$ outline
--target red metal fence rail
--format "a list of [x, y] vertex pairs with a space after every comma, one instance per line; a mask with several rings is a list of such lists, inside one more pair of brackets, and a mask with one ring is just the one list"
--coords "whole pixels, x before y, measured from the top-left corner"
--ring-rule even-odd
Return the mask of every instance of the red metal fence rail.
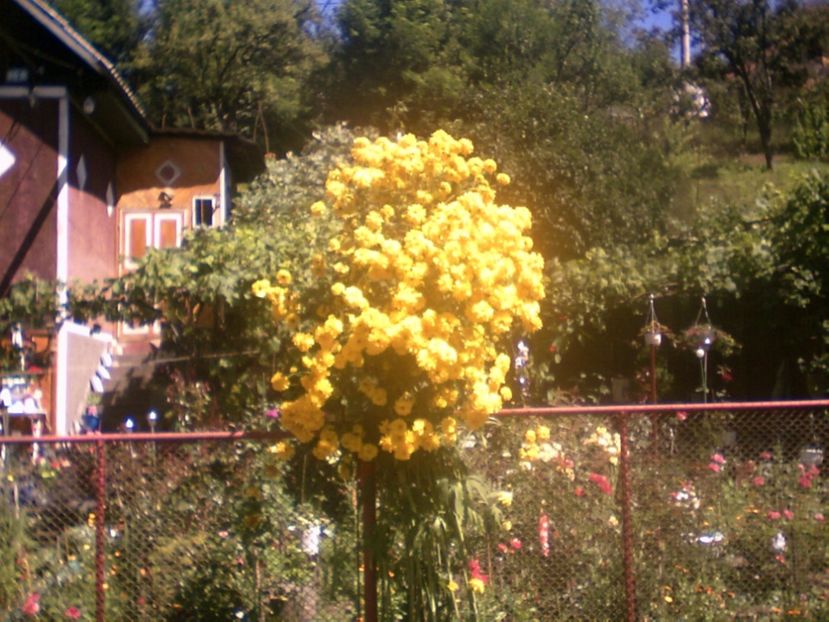
[[[497, 489], [510, 491], [512, 503], [505, 511], [508, 527], [475, 540], [490, 583], [478, 603], [481, 619], [528, 620], [597, 620], [736, 619], [829, 619], [829, 538], [823, 513], [829, 505], [829, 487], [821, 465], [829, 437], [829, 401], [527, 408], [499, 412], [498, 423], [463, 442], [465, 462]], [[269, 449], [281, 435], [207, 431], [199, 434], [143, 433], [40, 438], [0, 437], [2, 468], [0, 514], [0, 618], [14, 620], [33, 612], [46, 620], [355, 620], [394, 620], [395, 611], [377, 611], [374, 559], [359, 543], [383, 509], [374, 507], [371, 491], [362, 490], [363, 507], [322, 513], [306, 502], [303, 490], [314, 469], [301, 468], [301, 477], [276, 486], [283, 466]]]

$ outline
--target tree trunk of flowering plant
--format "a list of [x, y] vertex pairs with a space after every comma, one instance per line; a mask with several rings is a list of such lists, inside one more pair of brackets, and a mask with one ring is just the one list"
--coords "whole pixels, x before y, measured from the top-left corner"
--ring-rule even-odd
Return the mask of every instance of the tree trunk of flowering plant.
[[360, 500], [362, 508], [362, 539], [364, 578], [363, 583], [363, 622], [378, 622], [378, 590], [377, 585], [376, 562], [372, 548], [375, 534], [376, 518], [376, 475], [374, 462], [361, 462], [359, 471], [360, 493]]

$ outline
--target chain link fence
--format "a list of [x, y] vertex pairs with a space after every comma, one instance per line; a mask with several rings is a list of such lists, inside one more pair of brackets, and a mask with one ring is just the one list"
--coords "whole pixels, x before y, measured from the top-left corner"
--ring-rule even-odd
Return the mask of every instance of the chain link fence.
[[0, 619], [83, 620], [140, 621], [244, 620], [335, 621], [356, 619], [359, 604], [356, 542], [352, 517], [326, 515], [286, 493], [284, 466], [269, 450], [274, 441], [236, 438], [229, 434], [217, 440], [200, 434], [173, 441], [149, 440], [148, 435], [135, 435], [135, 441], [74, 439], [35, 444], [19, 442], [4, 446], [0, 536]]
[[503, 530], [478, 548], [493, 588], [480, 597], [493, 615], [512, 620], [724, 620], [829, 619], [829, 534], [825, 522], [829, 491], [822, 465], [829, 434], [826, 404], [801, 406], [737, 404], [732, 407], [694, 405], [683, 407], [634, 407], [621, 414], [611, 408], [563, 409], [529, 409], [501, 419], [485, 445], [470, 451], [469, 463], [512, 496]]
[[[484, 433], [471, 437], [462, 450], [469, 467], [503, 493], [501, 524], [469, 543], [476, 552], [474, 573], [486, 579], [486, 589], [476, 597], [480, 620], [829, 620], [829, 536], [824, 517], [829, 501], [823, 458], [829, 435], [829, 403], [796, 405], [712, 405], [521, 410], [504, 412]], [[337, 507], [308, 502], [303, 492], [317, 465], [289, 472], [272, 451], [273, 439], [225, 433], [186, 436], [143, 434], [62, 439], [1, 438], [2, 470], [0, 509], [0, 619], [83, 620], [230, 620], [343, 621], [360, 619], [363, 592], [357, 491]]]

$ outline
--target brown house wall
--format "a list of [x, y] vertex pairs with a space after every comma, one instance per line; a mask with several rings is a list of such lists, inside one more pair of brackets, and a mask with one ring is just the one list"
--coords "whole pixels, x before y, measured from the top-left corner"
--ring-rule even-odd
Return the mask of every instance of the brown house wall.
[[21, 278], [28, 272], [45, 279], [54, 279], [56, 275], [57, 249], [56, 199], [58, 194], [57, 180], [58, 104], [57, 100], [39, 99], [32, 106], [28, 99], [0, 99], [0, 141], [14, 154], [15, 162], [11, 169], [0, 177], [0, 285], [4, 286]]
[[[71, 116], [69, 174], [71, 187], [69, 197], [69, 260], [68, 271], [70, 280], [77, 279], [87, 281], [117, 276], [117, 220], [114, 210], [110, 216], [107, 210], [107, 184], [113, 183], [113, 208], [115, 199], [115, 153], [110, 147], [78, 111], [73, 110]], [[84, 188], [80, 188], [78, 166], [82, 155], [85, 163], [86, 177]]]
[[[184, 227], [191, 227], [193, 198], [199, 196], [217, 196], [220, 192], [219, 180], [221, 171], [220, 152], [220, 140], [190, 139], [178, 137], [154, 137], [147, 147], [131, 151], [120, 158], [117, 175], [117, 184], [120, 194], [118, 207], [124, 210], [138, 210], [155, 209], [159, 207], [159, 194], [163, 191], [173, 196], [172, 208], [187, 210], [189, 216]], [[156, 175], [156, 171], [168, 160], [180, 169], [181, 175], [167, 187]]]

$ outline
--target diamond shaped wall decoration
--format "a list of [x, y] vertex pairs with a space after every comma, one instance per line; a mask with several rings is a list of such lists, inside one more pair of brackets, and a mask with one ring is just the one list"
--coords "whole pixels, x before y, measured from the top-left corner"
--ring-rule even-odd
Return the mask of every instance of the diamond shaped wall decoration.
[[157, 168], [155, 172], [156, 177], [166, 186], [170, 186], [178, 179], [181, 174], [181, 170], [175, 163], [170, 160], [167, 160]]
[[13, 153], [0, 142], [0, 176], [6, 173], [14, 164], [16, 160]]
[[84, 157], [82, 154], [76, 168], [76, 175], [78, 183], [78, 187], [80, 190], [84, 190], [87, 179], [87, 170]]

